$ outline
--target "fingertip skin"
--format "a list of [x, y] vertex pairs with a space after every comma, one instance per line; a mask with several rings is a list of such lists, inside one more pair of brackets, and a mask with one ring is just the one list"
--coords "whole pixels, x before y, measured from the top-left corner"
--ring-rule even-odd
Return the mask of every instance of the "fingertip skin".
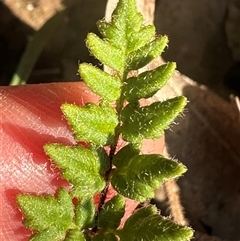
[[68, 144], [76, 144], [72, 136], [71, 130], [61, 112], [60, 107], [61, 103], [74, 103], [81, 105], [87, 102], [98, 102], [99, 98], [94, 94], [81, 82], [79, 83], [58, 83], [31, 85], [8, 87], [0, 87], [0, 151], [1, 155], [0, 174], [1, 183], [0, 192], [0, 237], [1, 241], [23, 241], [27, 240], [31, 232], [23, 227], [22, 222], [22, 216], [18, 208], [16, 201], [16, 196], [22, 192], [43, 194], [46, 193], [54, 194], [56, 190], [59, 186], [68, 186], [67, 182], [60, 177], [58, 168], [51, 164], [48, 158], [43, 151], [43, 145], [48, 142], [54, 142]]

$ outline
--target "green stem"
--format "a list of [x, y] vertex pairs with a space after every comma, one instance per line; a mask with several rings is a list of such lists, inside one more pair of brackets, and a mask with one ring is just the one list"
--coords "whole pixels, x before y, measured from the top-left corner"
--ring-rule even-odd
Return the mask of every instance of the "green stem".
[[[116, 109], [118, 116], [119, 123], [115, 129], [114, 138], [112, 145], [110, 147], [109, 157], [110, 163], [109, 168], [106, 172], [105, 176], [106, 180], [106, 185], [104, 189], [103, 189], [101, 193], [101, 197], [99, 202], [97, 214], [95, 218], [95, 225], [92, 230], [92, 233], [95, 234], [98, 230], [97, 223], [98, 217], [100, 213], [105, 202], [108, 190], [110, 183], [109, 176], [112, 170], [113, 170], [112, 163], [113, 158], [115, 154], [118, 142], [119, 142], [120, 130], [121, 125], [120, 120], [120, 113], [123, 107], [124, 101], [123, 92], [122, 90], [120, 97], [117, 101]], [[123, 84], [127, 77], [127, 73], [124, 73], [122, 78], [122, 82]]]

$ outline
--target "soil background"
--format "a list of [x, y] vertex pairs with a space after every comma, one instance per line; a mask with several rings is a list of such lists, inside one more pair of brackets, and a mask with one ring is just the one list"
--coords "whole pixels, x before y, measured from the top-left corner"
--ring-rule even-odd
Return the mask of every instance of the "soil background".
[[[164, 60], [177, 62], [179, 71], [198, 82], [206, 85], [226, 98], [231, 93], [240, 92], [240, 16], [240, 2], [236, 0], [201, 0], [156, 0], [155, 23], [158, 34], [167, 34], [170, 40], [169, 47], [163, 55]], [[50, 82], [54, 81], [79, 80], [77, 75], [78, 62], [89, 62], [98, 63], [89, 55], [84, 41], [88, 32], [98, 32], [95, 23], [104, 16], [107, 0], [54, 0], [50, 1], [42, 0], [0, 0], [0, 85], [8, 85], [9, 82], [26, 47], [27, 43], [38, 29], [53, 15], [61, 8], [61, 4], [67, 6], [64, 19], [57, 29], [55, 30], [43, 51], [30, 77], [29, 83]]]

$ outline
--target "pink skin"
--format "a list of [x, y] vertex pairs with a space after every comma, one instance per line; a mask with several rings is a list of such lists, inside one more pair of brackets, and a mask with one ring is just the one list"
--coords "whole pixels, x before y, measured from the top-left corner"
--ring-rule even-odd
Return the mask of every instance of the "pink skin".
[[[27, 241], [32, 232], [24, 227], [21, 222], [23, 217], [16, 203], [16, 196], [20, 193], [54, 194], [61, 185], [67, 187], [68, 183], [60, 177], [60, 170], [50, 162], [43, 150], [43, 145], [48, 142], [61, 143], [72, 145], [77, 144], [74, 140], [71, 130], [63, 116], [60, 109], [60, 105], [66, 102], [81, 105], [87, 102], [98, 102], [99, 98], [94, 94], [82, 83], [54, 83], [50, 84], [31, 85], [11, 87], [0, 87], [0, 151], [1, 155], [0, 174], [0, 241]], [[153, 141], [144, 141], [142, 153], [162, 153], [164, 143], [164, 139]], [[128, 217], [136, 207], [137, 203], [127, 199], [126, 214], [122, 221]], [[112, 188], [108, 194], [108, 199], [117, 193]]]

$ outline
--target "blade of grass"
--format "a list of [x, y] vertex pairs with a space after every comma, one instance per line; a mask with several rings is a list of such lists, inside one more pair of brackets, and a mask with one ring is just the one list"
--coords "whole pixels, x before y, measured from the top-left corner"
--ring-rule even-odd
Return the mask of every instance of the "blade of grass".
[[14, 74], [9, 84], [10, 86], [26, 84], [29, 77], [34, 66], [44, 47], [47, 43], [52, 34], [62, 21], [63, 20], [65, 7], [61, 7], [63, 8], [54, 15], [35, 33], [33, 37], [28, 43], [25, 51], [22, 56], [15, 73]]

